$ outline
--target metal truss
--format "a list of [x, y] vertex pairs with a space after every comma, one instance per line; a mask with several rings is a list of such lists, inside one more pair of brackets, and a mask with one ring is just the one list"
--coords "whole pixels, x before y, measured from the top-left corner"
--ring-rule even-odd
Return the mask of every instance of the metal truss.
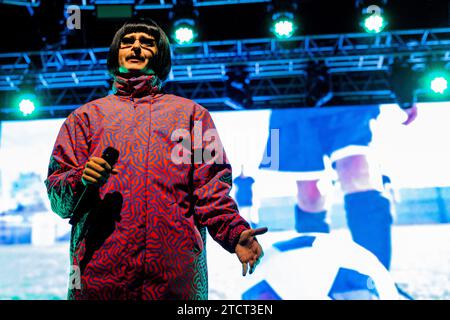
[[[334, 94], [333, 105], [350, 105], [388, 103], [393, 99], [385, 71], [376, 72], [332, 73], [333, 90]], [[304, 107], [306, 81], [305, 77], [294, 76], [290, 77], [255, 78], [251, 80], [250, 88], [253, 99], [253, 105], [248, 109], [281, 108]], [[76, 108], [89, 101], [111, 94], [110, 86], [95, 86], [93, 87], [83, 87], [75, 88], [71, 87], [59, 88], [51, 90], [42, 90], [39, 95], [40, 103], [46, 107], [40, 107], [41, 117], [65, 117]], [[188, 97], [206, 107], [211, 111], [230, 110], [225, 103], [226, 98], [224, 82], [220, 79], [210, 81], [168, 82], [165, 88], [166, 92]], [[1, 119], [15, 118], [15, 108], [4, 108], [0, 114]], [[14, 94], [10, 91], [6, 96], [11, 100]]]
[[[393, 95], [388, 84], [388, 71], [395, 57], [404, 57], [414, 69], [424, 67], [430, 61], [448, 62], [450, 58], [450, 28], [437, 29], [393, 31], [374, 35], [364, 33], [308, 36], [295, 37], [288, 40], [264, 39], [254, 39], [197, 43], [187, 46], [173, 46], [173, 67], [166, 85], [168, 91], [193, 99], [211, 109], [224, 109], [225, 90], [224, 77], [228, 66], [243, 65], [249, 71], [254, 107], [270, 107], [301, 106], [305, 93], [304, 76], [306, 63], [311, 60], [324, 60], [332, 76], [334, 98], [333, 103], [342, 104], [377, 103], [392, 102]], [[4, 91], [3, 98], [19, 91], [24, 84], [31, 84], [47, 106], [78, 106], [94, 98], [104, 96], [110, 89], [110, 78], [106, 70], [106, 61], [108, 48], [91, 48], [89, 49], [0, 54], [0, 93]], [[4, 101], [2, 107], [7, 105]]]
[[0, 0], [0, 4], [13, 5], [26, 7], [26, 8], [31, 16], [35, 15], [34, 14], [34, 9], [40, 6], [40, 0]]
[[38, 7], [40, 4], [40, 0], [0, 0], [0, 4], [5, 4], [21, 6], [34, 7]]

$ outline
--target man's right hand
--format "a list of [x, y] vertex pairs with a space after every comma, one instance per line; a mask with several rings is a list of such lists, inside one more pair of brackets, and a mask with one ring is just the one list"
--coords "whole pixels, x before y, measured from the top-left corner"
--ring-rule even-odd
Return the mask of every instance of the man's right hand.
[[116, 174], [119, 172], [115, 169], [112, 169], [110, 165], [103, 158], [97, 157], [91, 157], [88, 162], [87, 162], [83, 171], [82, 179], [82, 183], [86, 186], [91, 185], [99, 187], [103, 186], [107, 181], [111, 173], [112, 174]]

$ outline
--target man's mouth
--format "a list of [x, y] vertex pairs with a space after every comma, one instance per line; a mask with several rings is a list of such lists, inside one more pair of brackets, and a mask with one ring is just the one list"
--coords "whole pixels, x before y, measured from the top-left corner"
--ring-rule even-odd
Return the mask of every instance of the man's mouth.
[[136, 62], [143, 62], [144, 60], [143, 58], [139, 57], [129, 57], [128, 56], [127, 61]]

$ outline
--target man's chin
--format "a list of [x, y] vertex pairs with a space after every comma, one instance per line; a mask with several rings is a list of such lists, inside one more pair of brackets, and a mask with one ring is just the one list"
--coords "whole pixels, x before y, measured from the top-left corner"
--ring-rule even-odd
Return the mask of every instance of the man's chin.
[[120, 67], [119, 72], [122, 73], [132, 73], [134, 74], [145, 73], [145, 67], [140, 67], [130, 66], [129, 68], [125, 67]]
[[130, 73], [136, 74], [140, 73], [144, 73], [146, 71], [143, 69], [128, 69], [127, 72]]
[[128, 65], [124, 65], [119, 67], [119, 73], [138, 74], [140, 75], [145, 74], [153, 74], [153, 72], [151, 68], [147, 68], [147, 66], [140, 66], [132, 65], [126, 66]]
[[130, 66], [130, 67], [125, 69], [129, 72], [143, 72], [145, 70], [145, 66], [138, 67], [134, 66]]

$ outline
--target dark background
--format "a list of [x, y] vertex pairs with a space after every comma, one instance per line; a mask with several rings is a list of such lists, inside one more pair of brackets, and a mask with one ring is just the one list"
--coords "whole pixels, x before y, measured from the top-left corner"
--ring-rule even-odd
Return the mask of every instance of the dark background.
[[[0, 5], [0, 22], [2, 33], [0, 52], [10, 52], [33, 51], [44, 49], [50, 49], [58, 40], [60, 30], [65, 26], [61, 24], [61, 12], [64, 12], [64, 1], [41, 0], [41, 4], [32, 17], [25, 7], [9, 5]], [[248, 4], [199, 7], [199, 41], [258, 38], [270, 37], [269, 28], [270, 16], [267, 12], [267, 3]], [[333, 1], [319, 0], [301, 0], [297, 12], [297, 18], [299, 22], [299, 29], [295, 35], [329, 34], [363, 32], [358, 23], [358, 11], [355, 6], [355, 0], [337, 0]], [[449, 0], [444, 0], [389, 0], [385, 9], [385, 13], [388, 17], [389, 24], [386, 30], [396, 30], [447, 27], [449, 23]], [[82, 11], [81, 24], [81, 30], [71, 31], [61, 49], [93, 47], [108, 47], [116, 30], [123, 24], [123, 20], [99, 20], [95, 15], [95, 11]], [[151, 18], [157, 21], [166, 32], [170, 32], [169, 9], [138, 11], [137, 15]], [[47, 37], [46, 43], [42, 37]]]

